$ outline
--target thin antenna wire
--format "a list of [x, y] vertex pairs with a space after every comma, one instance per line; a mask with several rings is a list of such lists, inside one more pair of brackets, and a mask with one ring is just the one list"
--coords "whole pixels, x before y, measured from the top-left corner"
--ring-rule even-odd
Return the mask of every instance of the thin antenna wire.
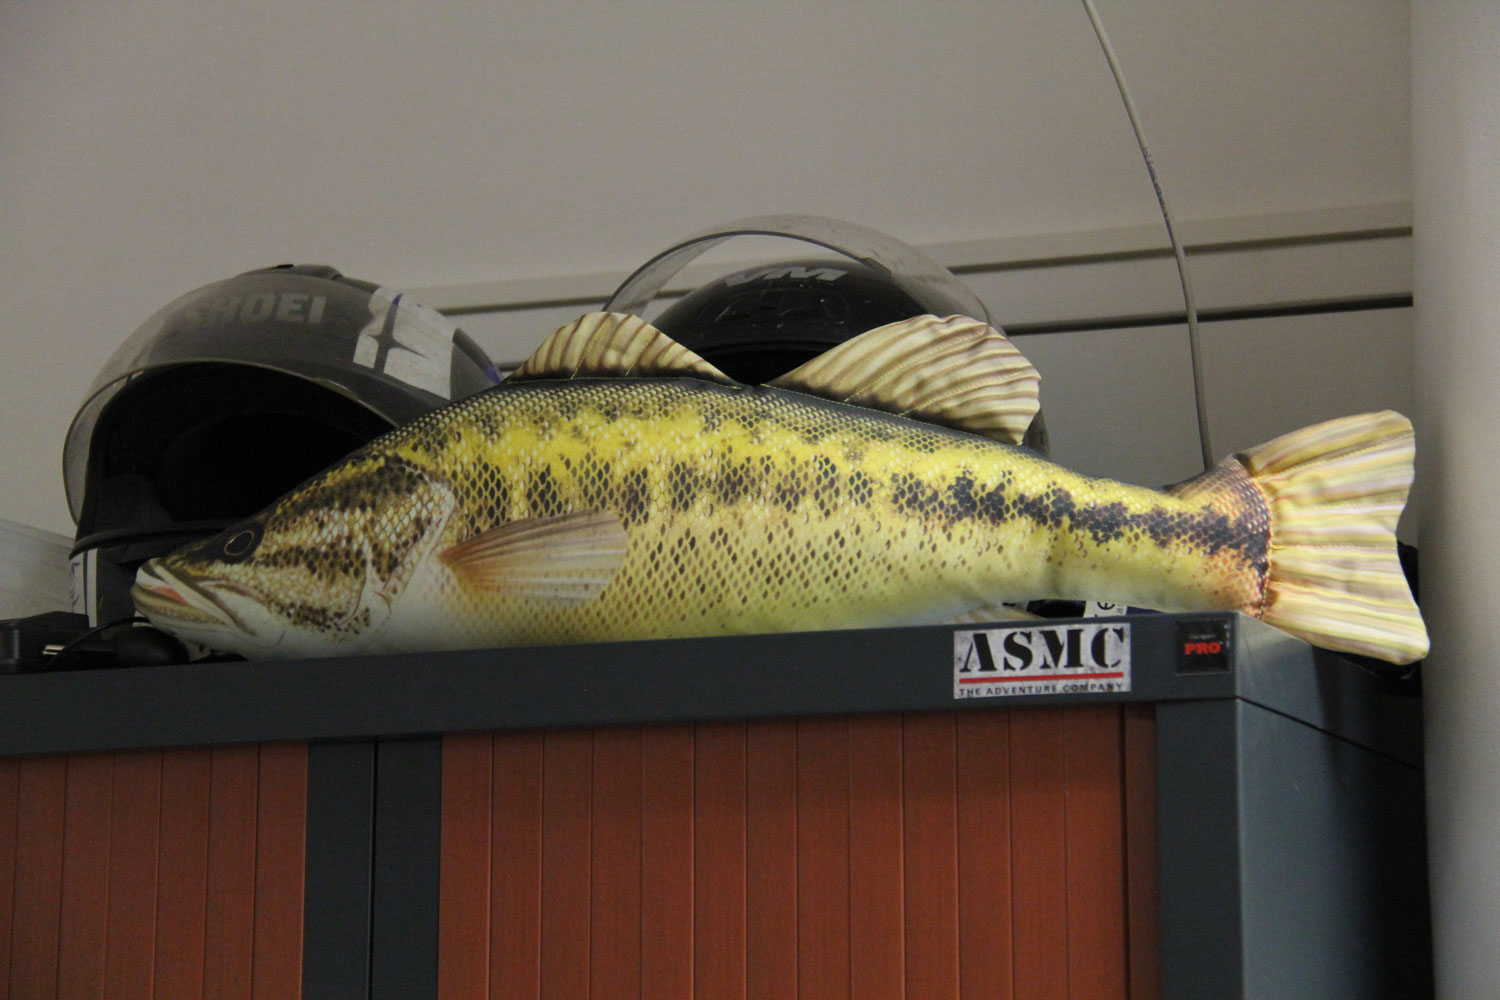
[[1134, 132], [1157, 198], [1176, 262], [1185, 302], [1194, 394], [1202, 458], [1205, 470], [1214, 466], [1214, 454], [1210, 444], [1196, 306], [1184, 251], [1173, 225], [1167, 203], [1131, 96], [1117, 58], [1092, 0], [1082, 0], [1117, 85]]

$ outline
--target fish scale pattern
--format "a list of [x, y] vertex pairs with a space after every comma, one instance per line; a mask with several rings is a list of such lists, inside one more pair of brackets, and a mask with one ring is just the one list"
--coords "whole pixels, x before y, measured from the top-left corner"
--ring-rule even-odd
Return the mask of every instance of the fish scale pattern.
[[933, 621], [983, 605], [1053, 593], [1080, 558], [1113, 567], [1149, 537], [1167, 553], [1178, 577], [1217, 557], [1236, 605], [1259, 599], [1252, 538], [1232, 538], [1244, 525], [1206, 504], [1072, 475], [1021, 450], [961, 432], [768, 388], [723, 386], [684, 379], [544, 381], [495, 390], [415, 423], [380, 446], [442, 477], [453, 492], [455, 512], [442, 545], [454, 544], [507, 523], [600, 509], [619, 515], [629, 537], [625, 561], [597, 599], [569, 604], [524, 593], [467, 589], [448, 579], [440, 601], [459, 610], [465, 634], [501, 634], [508, 642], [549, 642], [881, 625]]

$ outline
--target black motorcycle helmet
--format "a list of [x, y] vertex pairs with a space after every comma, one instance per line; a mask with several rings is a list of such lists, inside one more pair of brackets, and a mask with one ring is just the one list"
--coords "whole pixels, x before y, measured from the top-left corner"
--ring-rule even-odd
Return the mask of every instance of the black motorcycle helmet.
[[736, 380], [749, 384], [764, 384], [858, 334], [882, 325], [926, 313], [949, 315], [958, 311], [950, 306], [943, 312], [921, 301], [866, 263], [829, 258], [781, 261], [740, 271], [706, 284], [669, 306], [652, 324]]
[[[652, 324], [738, 382], [764, 384], [849, 339], [876, 327], [928, 313], [942, 317], [957, 314], [992, 322], [984, 304], [950, 272], [919, 250], [872, 229], [842, 221], [809, 216], [769, 216], [746, 219], [716, 227], [667, 249], [639, 269], [617, 289], [604, 310], [642, 315], [661, 290], [692, 258], [735, 236], [782, 236], [838, 252], [842, 257], [783, 259], [741, 270], [698, 287], [654, 317]], [[1022, 443], [1046, 454], [1045, 427], [1038, 412]]]
[[71, 426], [64, 447], [65, 488], [77, 531], [73, 553], [75, 606], [97, 624], [133, 613], [127, 592], [140, 563], [252, 514], [363, 443], [436, 407], [493, 385], [499, 378], [484, 352], [447, 319], [387, 289], [343, 276], [327, 266], [282, 266], [253, 271], [199, 288], [165, 306], [136, 330], [100, 371]]

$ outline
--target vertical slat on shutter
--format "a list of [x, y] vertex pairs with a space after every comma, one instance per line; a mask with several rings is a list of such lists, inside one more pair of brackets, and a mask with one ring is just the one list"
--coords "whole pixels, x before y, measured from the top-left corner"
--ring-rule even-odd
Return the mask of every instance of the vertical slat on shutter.
[[840, 997], [849, 995], [849, 875], [848, 830], [849, 752], [847, 720], [840, 719], [811, 719], [798, 722], [798, 993], [808, 997]]
[[598, 729], [593, 744], [591, 923], [591, 1000], [638, 1000], [640, 994], [641, 918], [642, 896], [641, 861], [642, 780], [641, 735], [639, 728]]
[[543, 810], [543, 735], [539, 733], [507, 733], [494, 736], [493, 747], [492, 819], [490, 913], [490, 996], [499, 1000], [537, 1000], [541, 997]]
[[582, 997], [588, 994], [590, 964], [589, 943], [590, 920], [592, 735], [589, 731], [561, 731], [545, 733], [543, 748], [541, 963], [542, 995], [548, 997]]
[[1126, 995], [1125, 882], [1120, 709], [1115, 705], [1069, 707], [1065, 713], [1069, 969], [1070, 996], [1076, 1000], [1111, 999]]
[[746, 728], [744, 723], [703, 724], [697, 727], [694, 756], [694, 990], [696, 996], [732, 999], [746, 996], [746, 812]]
[[255, 851], [255, 892], [252, 964], [252, 989], [254, 1000], [280, 1000], [298, 997], [301, 991], [307, 809], [307, 745], [302, 743], [264, 745], [260, 748]]
[[1027, 708], [1014, 711], [1010, 721], [1011, 786], [1014, 988], [1017, 996], [1037, 1000], [1061, 1000], [1067, 996], [1068, 982], [1066, 818], [1063, 709]]
[[672, 1000], [686, 1000], [693, 995], [694, 917], [694, 890], [693, 881], [695, 828], [694, 807], [695, 735], [692, 725], [649, 727], [642, 736], [642, 881], [641, 996]]
[[92, 997], [101, 995], [105, 979], [111, 815], [111, 796], [115, 765], [111, 754], [78, 754], [66, 758], [66, 787], [57, 994], [64, 997]]
[[747, 728], [746, 938], [747, 994], [752, 997], [795, 997], [797, 985], [797, 727], [795, 721], [753, 721]]
[[444, 1000], [485, 1000], [489, 996], [491, 848], [493, 834], [492, 795], [494, 741], [489, 734], [448, 735], [443, 742], [442, 768], [438, 996]]
[[10, 993], [11, 949], [14, 922], [14, 880], [16, 868], [17, 838], [19, 834], [19, 760], [15, 758], [0, 759], [0, 998], [8, 998]]
[[852, 997], [902, 998], [907, 964], [904, 910], [905, 874], [903, 815], [903, 724], [900, 716], [886, 715], [849, 719], [849, 860], [850, 978]]
[[1012, 898], [1009, 730], [1012, 713], [1002, 710], [959, 713], [956, 717], [958, 786], [960, 995], [970, 997], [1006, 998], [1012, 996]]
[[60, 757], [26, 759], [20, 763], [19, 786], [19, 816], [13, 897], [14, 904], [10, 976], [11, 996], [19, 999], [54, 995], [57, 985], [66, 781], [66, 761]]
[[215, 999], [249, 998], [251, 993], [259, 758], [256, 746], [213, 748], [210, 758], [209, 834], [207, 880], [207, 909], [205, 915], [204, 994]]
[[160, 848], [162, 755], [158, 750], [115, 754], [111, 814], [110, 856], [108, 882], [108, 942], [105, 997], [150, 997], [155, 989], [154, 947], [156, 932]]
[[203, 996], [211, 770], [209, 750], [168, 750], [163, 753], [161, 775], [160, 826], [155, 953], [155, 986], [159, 1000], [194, 1000]]
[[957, 796], [955, 719], [951, 713], [908, 716], [905, 721], [904, 744], [905, 755], [906, 921], [907, 960], [906, 983], [908, 996], [955, 996], [958, 991], [958, 891]]

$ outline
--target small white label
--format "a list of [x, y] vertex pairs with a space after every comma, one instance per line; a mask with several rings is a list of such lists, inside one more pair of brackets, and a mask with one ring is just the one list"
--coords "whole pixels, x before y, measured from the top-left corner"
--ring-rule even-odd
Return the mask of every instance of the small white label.
[[954, 698], [958, 699], [1040, 695], [1094, 694], [1128, 692], [1131, 685], [1130, 624], [1119, 622], [1092, 624], [1074, 624], [958, 631], [954, 633]]

